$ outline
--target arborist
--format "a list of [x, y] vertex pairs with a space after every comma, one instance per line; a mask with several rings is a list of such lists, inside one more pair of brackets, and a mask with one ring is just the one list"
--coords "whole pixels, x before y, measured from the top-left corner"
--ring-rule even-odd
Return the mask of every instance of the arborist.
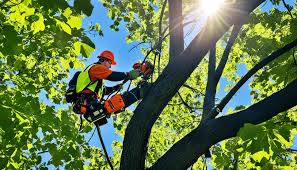
[[[77, 72], [69, 83], [69, 87], [66, 93], [66, 101], [73, 104], [73, 110], [75, 113], [83, 115], [85, 119], [91, 122], [102, 121], [98, 124], [104, 124], [107, 122], [105, 117], [109, 117], [112, 113], [116, 113], [121, 111], [135, 102], [143, 98], [146, 92], [150, 88], [149, 83], [145, 81], [152, 73], [153, 66], [149, 62], [141, 63], [143, 64], [137, 63], [133, 65], [134, 69], [128, 72], [119, 72], [110, 70], [111, 65], [116, 65], [115, 57], [111, 51], [105, 50], [96, 58], [100, 59], [95, 63], [90, 65], [81, 72]], [[103, 100], [103, 96], [112, 94], [116, 91], [120, 91], [122, 87], [122, 84], [117, 85], [112, 87], [108, 87], [104, 86], [104, 80], [115, 81], [122, 81], [133, 80], [141, 76], [145, 77], [135, 88], [129, 91], [124, 92], [123, 94], [117, 93], [111, 97], [106, 100]]]

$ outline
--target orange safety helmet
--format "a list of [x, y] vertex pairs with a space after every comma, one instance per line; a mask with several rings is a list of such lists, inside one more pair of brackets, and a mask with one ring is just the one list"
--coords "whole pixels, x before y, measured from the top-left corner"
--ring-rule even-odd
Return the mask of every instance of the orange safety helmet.
[[112, 65], [116, 65], [116, 61], [114, 60], [114, 56], [112, 52], [108, 50], [104, 50], [104, 51], [100, 53], [100, 55], [96, 58], [105, 58], [111, 61], [112, 63]]

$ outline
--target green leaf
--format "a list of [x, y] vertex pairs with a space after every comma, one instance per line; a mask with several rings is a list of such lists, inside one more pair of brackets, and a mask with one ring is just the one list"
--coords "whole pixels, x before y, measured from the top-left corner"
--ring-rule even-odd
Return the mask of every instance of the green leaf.
[[82, 24], [82, 17], [80, 16], [70, 16], [67, 22], [70, 26], [72, 28], [80, 29]]
[[95, 26], [96, 31], [100, 31], [101, 29], [101, 25], [98, 23], [96, 23]]
[[9, 54], [14, 55], [12, 54], [17, 54], [20, 48], [18, 45], [18, 44], [22, 43], [21, 40], [21, 39], [16, 31], [13, 26], [4, 26], [2, 30], [1, 28], [1, 36], [2, 34], [5, 38], [3, 42], [3, 47], [2, 49], [0, 45], [0, 48], [2, 53], [5, 54]]
[[74, 7], [77, 11], [81, 11], [82, 12], [88, 16], [90, 16], [92, 13], [94, 7], [93, 6], [91, 3], [91, 0], [74, 0]]
[[69, 18], [71, 16], [72, 12], [70, 8], [66, 8], [63, 13], [63, 15], [67, 18]]
[[60, 9], [64, 10], [65, 9], [70, 6], [68, 5], [67, 1], [61, 0], [51, 0], [49, 1], [39, 1], [38, 3], [46, 10], [51, 10], [58, 11]]
[[262, 159], [265, 158], [268, 160], [269, 160], [270, 156], [267, 152], [263, 151], [260, 151], [255, 153], [251, 156], [255, 161], [260, 162], [261, 162]]
[[66, 59], [62, 58], [60, 62], [61, 62], [63, 68], [65, 69], [69, 69], [70, 67], [69, 63], [70, 61]]
[[38, 33], [36, 32], [43, 31], [45, 28], [44, 21], [44, 17], [40, 14], [36, 15], [40, 18], [39, 19], [31, 24], [31, 30], [33, 30], [33, 34]]
[[247, 123], [243, 125], [245, 126], [241, 128], [237, 134], [239, 136], [244, 140], [247, 140], [253, 138], [258, 134], [262, 132], [262, 127], [260, 126], [255, 125]]
[[93, 52], [94, 52], [95, 49], [84, 43], [82, 43], [81, 46], [82, 47], [81, 50], [81, 54], [85, 57], [87, 58], [91, 56], [89, 55]]
[[62, 30], [70, 35], [71, 35], [71, 29], [69, 25], [57, 19], [56, 18], [57, 25], [60, 26], [60, 27]]
[[124, 19], [125, 22], [130, 22], [131, 19], [129, 18], [131, 17], [125, 16]]
[[90, 37], [85, 36], [83, 38], [82, 36], [82, 41], [81, 42], [86, 44], [92, 48], [95, 49], [95, 44], [88, 38]]

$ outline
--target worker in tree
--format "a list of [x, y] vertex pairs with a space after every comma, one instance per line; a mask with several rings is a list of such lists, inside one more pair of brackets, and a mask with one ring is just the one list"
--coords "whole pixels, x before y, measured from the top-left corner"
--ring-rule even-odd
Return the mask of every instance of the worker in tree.
[[[90, 122], [94, 122], [111, 115], [113, 113], [119, 112], [125, 108], [129, 106], [138, 100], [143, 98], [144, 95], [148, 89], [149, 85], [146, 81], [142, 81], [138, 83], [137, 87], [129, 91], [122, 94], [116, 94], [111, 97], [105, 101], [103, 100], [103, 96], [112, 94], [116, 91], [120, 91], [122, 87], [122, 83], [113, 87], [105, 87], [103, 83], [103, 79], [113, 81], [122, 81], [133, 80], [141, 76], [146, 77], [150, 76], [152, 72], [152, 65], [148, 62], [141, 64], [135, 64], [134, 69], [128, 72], [118, 72], [110, 70], [111, 65], [116, 65], [116, 61], [114, 60], [114, 56], [111, 51], [105, 50], [98, 57], [98, 62], [92, 64], [82, 71], [77, 73], [69, 83], [69, 88], [66, 93], [66, 98], [67, 102], [73, 103], [73, 111], [78, 114], [82, 114]], [[75, 91], [71, 90], [71, 83], [75, 85]], [[67, 98], [67, 94], [72, 94], [68, 96], [68, 101]]]

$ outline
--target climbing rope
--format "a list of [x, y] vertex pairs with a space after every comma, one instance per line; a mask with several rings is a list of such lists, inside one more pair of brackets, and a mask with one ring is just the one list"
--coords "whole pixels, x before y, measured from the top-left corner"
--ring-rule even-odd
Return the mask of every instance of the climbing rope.
[[94, 122], [95, 125], [97, 129], [98, 134], [100, 141], [101, 144], [106, 158], [109, 165], [111, 169], [112, 170], [114, 170], [113, 166], [110, 160], [104, 144], [102, 136], [100, 130], [100, 124], [99, 126], [98, 122]]

